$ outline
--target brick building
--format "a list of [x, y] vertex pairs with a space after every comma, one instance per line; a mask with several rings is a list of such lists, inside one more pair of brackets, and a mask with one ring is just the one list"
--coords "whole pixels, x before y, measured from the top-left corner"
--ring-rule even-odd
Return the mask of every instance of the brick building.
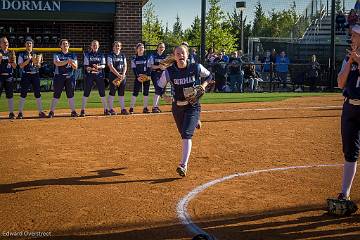
[[129, 57], [134, 54], [134, 46], [141, 41], [142, 15], [142, 7], [149, 0], [77, 0], [73, 1], [61, 0], [50, 1], [44, 0], [0, 0], [0, 35], [9, 37], [10, 47], [24, 47], [24, 39], [29, 36], [33, 38], [35, 42], [35, 47], [58, 47], [59, 38], [68, 38], [72, 47], [79, 47], [87, 50], [92, 40], [97, 39], [100, 43], [100, 51], [107, 53], [111, 50], [111, 45], [114, 40], [120, 40], [123, 44], [123, 52]]

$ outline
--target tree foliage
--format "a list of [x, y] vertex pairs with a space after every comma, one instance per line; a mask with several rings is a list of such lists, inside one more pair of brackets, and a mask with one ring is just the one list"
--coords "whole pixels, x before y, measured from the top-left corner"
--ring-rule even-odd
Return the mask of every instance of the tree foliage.
[[[248, 37], [301, 37], [309, 23], [309, 19], [297, 14], [295, 1], [286, 9], [274, 11], [276, 10], [265, 13], [260, 0], [258, 0], [255, 9], [255, 15], [252, 24], [248, 24], [245, 13], [243, 18], [244, 30], [244, 46], [246, 51], [247, 41]], [[234, 7], [233, 12], [225, 14], [220, 6], [220, 0], [208, 0], [210, 6], [206, 16], [206, 49], [212, 47], [218, 51], [223, 49], [227, 52], [240, 48], [241, 42], [241, 19], [240, 14]], [[201, 42], [201, 20], [197, 15], [189, 28], [184, 29], [179, 16], [177, 14], [175, 24], [170, 29], [167, 23], [163, 26], [154, 10], [154, 7], [150, 1], [145, 7], [143, 14], [143, 40], [148, 44], [156, 45], [158, 42], [163, 41], [168, 45], [175, 46], [186, 40], [192, 46], [200, 46]]]
[[152, 3], [150, 3], [145, 6], [144, 11], [143, 18], [142, 33], [142, 37], [143, 41], [147, 44], [155, 45], [164, 38], [164, 33], [163, 29], [162, 24], [158, 17], [155, 13], [154, 7]]
[[[302, 35], [301, 31], [303, 31], [303, 27], [297, 29], [296, 25], [299, 23], [300, 17], [296, 11], [296, 6], [295, 2], [292, 3], [289, 9], [286, 9], [278, 11], [273, 10], [269, 13], [268, 17], [264, 12], [260, 1], [258, 1], [255, 10], [255, 14], [253, 26], [252, 31], [252, 36], [257, 37], [288, 37]], [[294, 29], [297, 30], [294, 36]]]
[[220, 0], [209, 0], [210, 8], [207, 15], [206, 20], [206, 38], [207, 48], [211, 47], [217, 50], [221, 50], [223, 49], [228, 52], [234, 50], [236, 46], [235, 45], [236, 40], [232, 33], [231, 35], [230, 29], [225, 27], [227, 23], [222, 20], [225, 19], [225, 15], [221, 8], [219, 4]]
[[190, 28], [186, 29], [184, 32], [184, 39], [192, 46], [200, 46], [201, 44], [201, 21], [199, 17], [197, 16], [196, 16]]

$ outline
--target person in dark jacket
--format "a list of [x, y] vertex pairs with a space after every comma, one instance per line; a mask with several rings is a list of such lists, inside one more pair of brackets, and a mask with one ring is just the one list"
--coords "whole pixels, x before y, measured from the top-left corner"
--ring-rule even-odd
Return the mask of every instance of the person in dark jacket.
[[307, 73], [310, 86], [310, 91], [315, 91], [316, 89], [315, 84], [316, 86], [316, 82], [318, 82], [319, 77], [320, 65], [317, 61], [316, 59], [316, 55], [312, 55], [310, 64], [309, 64]]

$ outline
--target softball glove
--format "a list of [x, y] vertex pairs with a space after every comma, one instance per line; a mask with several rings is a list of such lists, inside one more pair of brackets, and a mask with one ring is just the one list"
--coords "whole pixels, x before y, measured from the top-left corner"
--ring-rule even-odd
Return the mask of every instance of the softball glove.
[[139, 74], [138, 80], [143, 83], [144, 82], [152, 80], [151, 79], [151, 77], [145, 74]]
[[204, 87], [202, 85], [198, 85], [194, 87], [184, 88], [183, 90], [185, 98], [189, 103], [193, 105], [198, 102], [199, 99], [204, 95], [205, 91]]

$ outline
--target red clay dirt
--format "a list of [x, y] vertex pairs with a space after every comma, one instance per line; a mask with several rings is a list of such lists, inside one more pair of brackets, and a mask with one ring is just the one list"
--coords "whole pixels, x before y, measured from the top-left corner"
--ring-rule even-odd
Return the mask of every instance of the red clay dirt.
[[[188, 174], [183, 180], [177, 175], [175, 170], [181, 155], [181, 140], [170, 112], [160, 114], [101, 117], [101, 109], [89, 110], [94, 116], [73, 119], [65, 116], [69, 110], [56, 111], [57, 117], [49, 119], [0, 120], [0, 162], [1, 166], [0, 185], [0, 239], [11, 239], [10, 234], [21, 234], [20, 239], [31, 233], [39, 239], [110, 239], [141, 240], [189, 239], [193, 236], [181, 223], [177, 215], [176, 207], [180, 199], [197, 186], [234, 173], [281, 167], [324, 164], [343, 164], [340, 130], [340, 121], [342, 98], [340, 94], [321, 97], [305, 97], [270, 103], [250, 103], [203, 105], [202, 129], [195, 132]], [[359, 214], [344, 218], [336, 218], [325, 215], [324, 207], [326, 198], [335, 196], [340, 191], [342, 167], [301, 169], [263, 173], [236, 178], [216, 185], [204, 191], [189, 203], [188, 212], [195, 224], [219, 239], [360, 239], [360, 221]], [[356, 177], [352, 191], [352, 199], [360, 203], [359, 175]], [[25, 112], [26, 116], [35, 116], [36, 112]], [[170, 111], [166, 105], [163, 110]]]

